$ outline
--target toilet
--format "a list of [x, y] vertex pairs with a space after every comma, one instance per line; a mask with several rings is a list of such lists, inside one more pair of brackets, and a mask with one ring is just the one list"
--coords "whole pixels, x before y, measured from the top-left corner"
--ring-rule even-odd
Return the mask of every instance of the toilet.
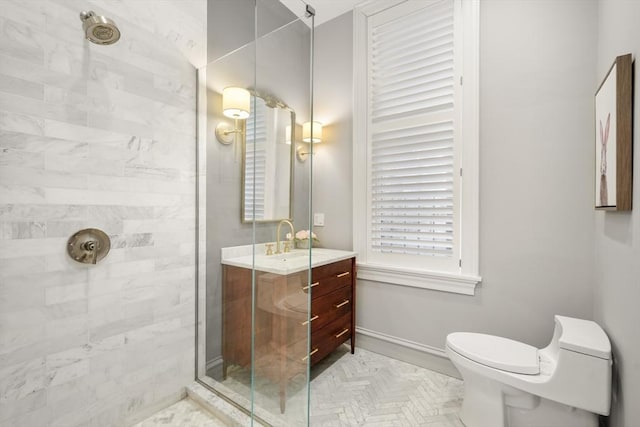
[[609, 415], [611, 390], [612, 362], [610, 341], [600, 326], [592, 321], [556, 315], [553, 338], [548, 346], [542, 349], [501, 337], [477, 333], [458, 332], [449, 334], [446, 339], [446, 353], [461, 374], [464, 381], [464, 398], [459, 418], [467, 427], [598, 427], [598, 414]]

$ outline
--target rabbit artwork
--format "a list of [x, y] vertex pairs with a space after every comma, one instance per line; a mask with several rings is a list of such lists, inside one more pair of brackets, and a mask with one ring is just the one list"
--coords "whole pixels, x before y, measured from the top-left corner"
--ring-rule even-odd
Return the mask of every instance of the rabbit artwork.
[[610, 123], [610, 119], [611, 113], [608, 113], [605, 126], [603, 131], [602, 119], [599, 121], [600, 129], [601, 150], [600, 163], [600, 195], [599, 193], [600, 201], [600, 206], [608, 206], [607, 174], [607, 161], [606, 157], [607, 149], [607, 144], [609, 135]]

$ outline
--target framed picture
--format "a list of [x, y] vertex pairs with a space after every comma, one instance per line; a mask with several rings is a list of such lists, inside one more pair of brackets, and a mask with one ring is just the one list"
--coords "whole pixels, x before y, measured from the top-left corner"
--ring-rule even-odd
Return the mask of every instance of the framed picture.
[[597, 91], [595, 97], [595, 209], [623, 211], [631, 210], [632, 194], [632, 79], [632, 57], [630, 53], [622, 56], [618, 56]]

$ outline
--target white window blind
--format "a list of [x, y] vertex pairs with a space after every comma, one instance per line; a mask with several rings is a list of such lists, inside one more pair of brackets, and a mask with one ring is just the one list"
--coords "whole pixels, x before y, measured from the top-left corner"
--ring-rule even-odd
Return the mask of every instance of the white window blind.
[[262, 102], [252, 102], [252, 110], [250, 115], [246, 122], [246, 130], [245, 181], [245, 220], [249, 221], [254, 220], [261, 220], [265, 218], [265, 190], [266, 168], [266, 144], [267, 138], [266, 113], [266, 105]]
[[[453, 110], [454, 86], [454, 33], [453, 0], [442, 0], [410, 14], [387, 21], [384, 11], [374, 20], [370, 38], [371, 80], [371, 115], [373, 122], [378, 122], [406, 116], [435, 111], [449, 111]], [[376, 26], [376, 21], [383, 21]]]
[[[454, 0], [414, 2], [380, 12], [369, 20], [369, 179], [370, 194], [369, 209], [369, 249], [374, 253], [396, 256], [442, 257], [450, 259], [446, 265], [457, 267], [459, 257], [457, 222], [459, 207], [457, 200], [457, 163], [454, 142], [457, 134], [454, 35]], [[406, 264], [415, 263], [415, 257]]]

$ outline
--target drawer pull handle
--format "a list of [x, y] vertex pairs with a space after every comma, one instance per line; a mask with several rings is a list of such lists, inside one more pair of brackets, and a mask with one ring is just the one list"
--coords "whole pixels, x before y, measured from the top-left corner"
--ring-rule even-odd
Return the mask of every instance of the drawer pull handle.
[[338, 274], [337, 277], [340, 278], [346, 276], [347, 276], [351, 273], [349, 272], [343, 272], [345, 273]]
[[341, 332], [335, 336], [335, 338], [339, 338], [340, 337], [350, 331], [349, 330], [347, 327], [346, 329], [345, 329]]
[[339, 308], [349, 303], [350, 302], [348, 299], [339, 304], [335, 305], [335, 308]]
[[320, 350], [318, 349], [320, 348], [317, 348], [315, 349], [309, 353], [310, 354], [306, 356], [301, 359], [302, 361], [306, 361], [306, 360]]
[[315, 282], [308, 286], [303, 287], [302, 290], [307, 290], [320, 284], [320, 282]]
[[319, 315], [316, 315], [314, 316], [307, 321], [302, 322], [301, 325], [303, 325], [303, 326], [308, 324], [313, 321], [319, 318]]

